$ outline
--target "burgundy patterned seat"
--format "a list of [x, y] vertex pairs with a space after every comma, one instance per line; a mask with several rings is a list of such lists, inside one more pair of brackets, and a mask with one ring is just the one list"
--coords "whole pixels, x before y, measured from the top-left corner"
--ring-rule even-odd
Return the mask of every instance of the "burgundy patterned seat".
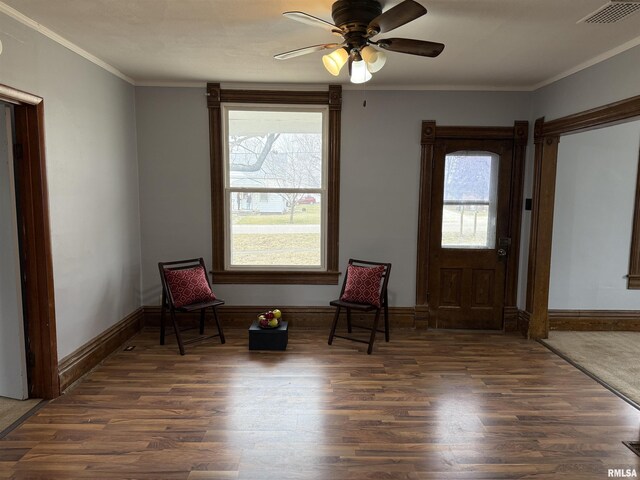
[[[217, 315], [216, 307], [223, 305], [224, 301], [216, 298], [211, 288], [203, 258], [169, 262], [162, 262], [158, 264], [163, 288], [162, 297], [160, 344], [165, 345], [165, 309], [169, 309], [181, 356], [186, 353], [183, 345], [219, 336], [222, 344], [226, 343], [222, 327]], [[176, 312], [190, 313], [191, 312], [200, 311], [199, 337], [184, 342], [176, 318]], [[218, 333], [213, 335], [204, 336], [205, 313], [207, 308], [212, 309]]]
[[[371, 354], [377, 331], [385, 334], [385, 341], [389, 342], [389, 327], [387, 287], [391, 268], [391, 264], [350, 259], [339, 299], [330, 302], [330, 306], [335, 306], [336, 310], [328, 342], [330, 346], [335, 337], [368, 344], [367, 354]], [[351, 334], [354, 327], [372, 331], [368, 341], [353, 337], [335, 334], [340, 313], [342, 308], [346, 308], [347, 330]], [[373, 323], [372, 327], [352, 324], [351, 311], [374, 312]], [[384, 311], [384, 330], [378, 330], [378, 324], [381, 311]]]

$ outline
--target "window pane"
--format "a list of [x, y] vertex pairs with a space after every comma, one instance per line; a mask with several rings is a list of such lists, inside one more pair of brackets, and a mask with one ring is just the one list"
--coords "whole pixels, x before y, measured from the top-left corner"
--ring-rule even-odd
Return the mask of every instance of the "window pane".
[[228, 110], [228, 121], [229, 187], [292, 188], [322, 188], [323, 130], [323, 112], [293, 111]]
[[230, 249], [232, 266], [289, 266], [322, 267], [322, 236], [321, 229], [322, 207], [321, 194], [291, 193], [231, 192], [230, 204], [231, 208]]
[[499, 156], [488, 152], [456, 152], [445, 157], [444, 191], [442, 227], [442, 247], [449, 248], [480, 248], [491, 249], [495, 248], [498, 168]]

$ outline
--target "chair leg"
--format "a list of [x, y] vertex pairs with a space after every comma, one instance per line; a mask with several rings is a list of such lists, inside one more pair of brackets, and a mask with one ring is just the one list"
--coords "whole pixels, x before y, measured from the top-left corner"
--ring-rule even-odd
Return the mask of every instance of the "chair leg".
[[202, 335], [204, 334], [205, 318], [205, 308], [204, 308], [200, 310], [200, 319], [199, 334]]
[[389, 318], [387, 305], [385, 304], [384, 308], [384, 312], [385, 332], [385, 341], [389, 343], [390, 337]]
[[180, 352], [181, 355], [185, 355], [185, 351], [183, 342], [182, 341], [181, 334], [176, 320], [175, 313], [173, 309], [171, 309], [171, 317], [173, 324], [174, 329]]
[[222, 326], [220, 322], [219, 321], [217, 314], [216, 307], [212, 307], [213, 311], [214, 318], [219, 334], [221, 342], [221, 344], [224, 344], [226, 340], [224, 335]]
[[367, 350], [367, 354], [371, 354], [372, 352], [373, 346], [375, 339], [376, 333], [377, 331], [380, 314], [380, 309], [377, 309], [376, 312], [370, 338], [369, 345]]
[[164, 296], [163, 297], [163, 301], [161, 310], [160, 323], [160, 345], [164, 345], [165, 343], [165, 312], [166, 306]]
[[334, 336], [338, 321], [339, 315], [341, 308], [339, 305], [337, 308], [336, 306], [336, 311], [333, 322], [328, 341], [328, 344], [331, 345], [333, 341]]
[[352, 333], [351, 313], [351, 309], [350, 308], [346, 308], [347, 314], [347, 325], [348, 333]]

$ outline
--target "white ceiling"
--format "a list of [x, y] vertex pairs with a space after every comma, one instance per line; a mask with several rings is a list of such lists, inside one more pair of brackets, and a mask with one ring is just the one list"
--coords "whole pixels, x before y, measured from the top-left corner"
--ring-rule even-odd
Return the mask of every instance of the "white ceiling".
[[[318, 28], [287, 19], [280, 14], [289, 10], [299, 10], [330, 21], [332, 0], [5, 0], [0, 12], [14, 9], [115, 68], [141, 85], [203, 83], [207, 81], [236, 82], [300, 83], [305, 84], [348, 83], [347, 72], [333, 78], [323, 69], [320, 52], [283, 61], [273, 59], [274, 54], [311, 45], [333, 42], [336, 37]], [[640, 12], [617, 23], [604, 25], [575, 23], [603, 5], [608, 0], [419, 0], [428, 10], [428, 14], [384, 36], [411, 38], [440, 42], [446, 45], [444, 52], [434, 59], [389, 52], [386, 66], [367, 84], [367, 88], [445, 88], [532, 89], [640, 44]], [[381, 0], [385, 11], [400, 0]]]

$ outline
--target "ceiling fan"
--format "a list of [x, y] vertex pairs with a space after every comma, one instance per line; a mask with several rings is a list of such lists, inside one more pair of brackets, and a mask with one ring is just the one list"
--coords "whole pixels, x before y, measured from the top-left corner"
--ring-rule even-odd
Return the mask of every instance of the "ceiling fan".
[[427, 13], [427, 9], [414, 0], [405, 0], [383, 13], [379, 0], [339, 0], [332, 4], [332, 23], [300, 11], [289, 11], [282, 14], [288, 18], [307, 24], [322, 28], [331, 33], [343, 38], [342, 42], [316, 45], [285, 52], [275, 55], [275, 59], [284, 60], [324, 50], [335, 49], [332, 53], [323, 56], [324, 67], [333, 75], [337, 76], [344, 65], [348, 63], [350, 78], [353, 83], [364, 83], [372, 78], [372, 74], [380, 70], [386, 61], [385, 53], [378, 49], [428, 57], [436, 57], [444, 50], [444, 44], [427, 41], [399, 38], [386, 38], [374, 40], [377, 35], [387, 33], [420, 17]]

